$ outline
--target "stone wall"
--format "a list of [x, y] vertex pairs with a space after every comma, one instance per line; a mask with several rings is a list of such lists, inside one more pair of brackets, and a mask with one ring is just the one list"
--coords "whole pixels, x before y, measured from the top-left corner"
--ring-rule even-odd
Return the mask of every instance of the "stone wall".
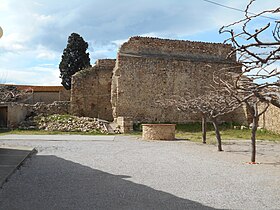
[[142, 134], [142, 138], [145, 140], [175, 140], [175, 128], [176, 124], [142, 124], [143, 131]]
[[276, 107], [277, 106], [270, 105], [270, 106], [266, 112], [261, 116], [259, 122], [259, 126], [267, 130], [280, 134], [280, 108]]
[[35, 104], [39, 102], [43, 102], [49, 104], [59, 100], [59, 97], [60, 93], [58, 92], [34, 92], [32, 95], [32, 104]]
[[27, 105], [29, 110], [29, 113], [32, 112], [36, 115], [44, 115], [44, 116], [56, 114], [64, 115], [65, 114], [69, 114], [70, 110], [70, 102], [68, 101], [56, 101], [50, 104], [42, 103], [37, 103], [33, 105]]
[[7, 119], [0, 119], [0, 121], [6, 121], [7, 123], [7, 128], [17, 128], [20, 122], [24, 121], [27, 117], [41, 114], [45, 116], [55, 114], [68, 114], [69, 112], [70, 102], [68, 101], [59, 101], [51, 104], [40, 103], [36, 103], [35, 105], [30, 104], [14, 103], [2, 103], [1, 102], [0, 107], [8, 109], [7, 110], [7, 114], [4, 116], [1, 115], [0, 117], [4, 117]]
[[119, 51], [119, 55], [132, 55], [152, 57], [154, 56], [159, 57], [166, 57], [170, 59], [171, 57], [176, 58], [179, 60], [185, 60], [210, 61], [228, 62], [230, 61], [235, 62], [235, 55], [228, 59], [227, 57], [232, 48], [230, 44], [212, 43], [198, 42], [178, 40], [161, 39], [157, 38], [140, 37], [136, 36], [137, 37], [131, 37], [128, 42], [124, 43]]
[[0, 106], [1, 107], [6, 107], [7, 111], [6, 117], [5, 122], [6, 120], [6, 125], [3, 127], [12, 128], [16, 128], [20, 122], [24, 120], [29, 113], [29, 110], [28, 105], [15, 103], [2, 103]]
[[217, 70], [225, 71], [240, 72], [240, 69], [235, 62], [235, 57], [227, 58], [228, 53], [232, 50], [230, 45], [195, 42], [171, 40], [167, 40], [154, 38], [132, 37], [129, 41], [123, 44], [118, 53], [116, 64], [113, 74], [112, 83], [112, 94], [111, 98], [114, 120], [118, 117], [132, 118], [134, 121], [145, 122], [176, 122], [181, 123], [200, 120], [200, 116], [190, 113], [186, 113], [170, 108], [165, 109], [156, 105], [155, 100], [157, 95], [162, 94], [166, 98], [175, 95], [186, 96], [187, 91], [195, 96], [207, 93], [206, 86], [212, 82], [213, 72]]
[[28, 91], [28, 96], [23, 99], [24, 100], [18, 101], [16, 102], [20, 103], [33, 104], [40, 102], [47, 103], [45, 104], [50, 104], [56, 101], [70, 101], [70, 91], [65, 89], [63, 86], [41, 86], [23, 85], [4, 85], [14, 87], [19, 90], [22, 91]]
[[113, 69], [115, 65], [115, 59], [103, 59], [101, 60], [97, 60], [96, 64], [92, 67], [81, 71], [76, 73], [72, 78], [71, 99], [71, 112], [73, 115], [99, 118], [111, 121], [113, 120], [112, 114], [111, 95], [111, 82]]
[[50, 104], [56, 101], [70, 101], [70, 91], [63, 89], [64, 90], [54, 91], [39, 91], [33, 92], [32, 96], [31, 104], [35, 104], [39, 102], [44, 102], [42, 103]]

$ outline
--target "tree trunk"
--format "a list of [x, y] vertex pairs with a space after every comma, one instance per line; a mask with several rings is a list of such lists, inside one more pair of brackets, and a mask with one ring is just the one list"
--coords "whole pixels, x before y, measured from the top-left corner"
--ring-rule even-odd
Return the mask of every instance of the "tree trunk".
[[252, 125], [251, 136], [251, 147], [252, 151], [251, 156], [251, 162], [254, 163], [255, 163], [256, 159], [256, 132], [257, 130], [259, 117], [258, 116], [254, 116], [253, 119]]
[[206, 116], [203, 115], [202, 118], [202, 143], [205, 144], [206, 144], [206, 133], [207, 127]]
[[218, 127], [216, 118], [211, 120], [213, 121], [212, 122], [215, 129], [215, 132], [218, 145], [218, 151], [223, 151], [222, 148], [221, 138], [219, 128]]

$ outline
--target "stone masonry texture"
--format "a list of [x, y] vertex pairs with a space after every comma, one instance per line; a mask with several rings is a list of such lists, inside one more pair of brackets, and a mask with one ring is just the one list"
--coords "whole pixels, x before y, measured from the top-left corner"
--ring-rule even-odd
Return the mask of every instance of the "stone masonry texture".
[[112, 74], [115, 63], [115, 59], [102, 59], [97, 61], [93, 67], [86, 69], [76, 73], [72, 78], [71, 99], [71, 114], [79, 116], [83, 116], [90, 117], [99, 118], [110, 121], [113, 121], [111, 99], [111, 86]]
[[[266, 112], [261, 116], [259, 122], [259, 126], [265, 129], [272, 131], [272, 132], [280, 134], [280, 117], [279, 119], [280, 114], [280, 110], [278, 107], [271, 105], [270, 106]], [[262, 109], [263, 107], [259, 108]]]
[[[141, 37], [131, 37], [129, 41], [123, 44], [119, 50], [112, 78], [111, 100], [114, 119], [121, 117], [129, 118], [139, 122], [172, 122], [181, 123], [200, 120], [200, 116], [190, 113], [182, 112], [172, 108], [163, 108], [158, 106], [155, 102], [156, 96], [162, 95], [166, 98], [175, 95], [186, 96], [187, 91], [195, 96], [202, 94], [207, 94], [207, 90], [206, 86], [213, 84], [213, 73], [219, 70], [221, 75], [225, 71], [240, 72], [240, 68], [235, 61], [235, 56], [227, 58], [232, 49], [231, 45], [208, 43], [173, 40]], [[229, 116], [232, 121], [237, 121], [245, 118], [234, 115]], [[244, 115], [243, 111], [239, 110], [237, 115]]]
[[145, 124], [141, 125], [143, 126], [142, 138], [146, 140], [175, 140], [175, 124]]

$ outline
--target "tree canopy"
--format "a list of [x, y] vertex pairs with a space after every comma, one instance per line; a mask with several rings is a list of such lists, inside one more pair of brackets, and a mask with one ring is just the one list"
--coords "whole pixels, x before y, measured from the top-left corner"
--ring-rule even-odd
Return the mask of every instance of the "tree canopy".
[[61, 84], [66, 88], [64, 89], [70, 90], [71, 88], [71, 77], [77, 72], [88, 67], [90, 67], [90, 60], [89, 55], [86, 51], [88, 47], [88, 43], [84, 41], [84, 40], [80, 35], [76, 33], [72, 33], [68, 38], [68, 42], [67, 46], [64, 50], [63, 52], [62, 59], [59, 65], [60, 73], [60, 77], [62, 80]]

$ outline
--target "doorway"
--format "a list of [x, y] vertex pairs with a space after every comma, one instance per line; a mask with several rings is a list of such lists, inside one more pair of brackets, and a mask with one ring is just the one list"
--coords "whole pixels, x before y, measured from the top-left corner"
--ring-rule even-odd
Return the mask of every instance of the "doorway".
[[8, 108], [7, 106], [4, 106], [0, 107], [0, 128], [7, 128], [7, 120], [8, 112]]

